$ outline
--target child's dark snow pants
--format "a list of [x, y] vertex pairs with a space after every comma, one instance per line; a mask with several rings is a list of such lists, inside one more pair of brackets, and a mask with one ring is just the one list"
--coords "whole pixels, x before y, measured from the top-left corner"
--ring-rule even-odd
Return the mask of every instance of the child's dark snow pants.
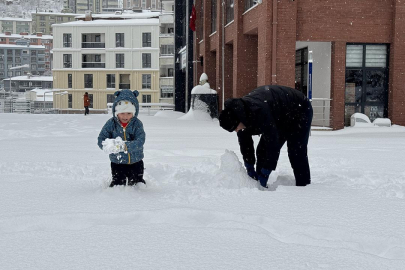
[[128, 185], [134, 185], [140, 182], [144, 183], [145, 185], [145, 182], [143, 178], [144, 170], [144, 165], [143, 160], [139, 160], [141, 161], [131, 164], [121, 164], [111, 163], [112, 181], [110, 185], [110, 187], [112, 187], [116, 185], [126, 185], [126, 180], [128, 177]]

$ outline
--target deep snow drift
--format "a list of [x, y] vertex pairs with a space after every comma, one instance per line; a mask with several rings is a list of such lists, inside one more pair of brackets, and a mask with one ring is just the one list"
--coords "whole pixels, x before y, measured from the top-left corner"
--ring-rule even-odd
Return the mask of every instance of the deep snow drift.
[[270, 175], [271, 191], [259, 191], [254, 180], [248, 178], [242, 165], [236, 136], [221, 129], [216, 121], [194, 121], [177, 119], [183, 114], [165, 112], [155, 116], [140, 115], [146, 133], [145, 156], [145, 176], [147, 187], [121, 187], [107, 188], [110, 178], [109, 156], [97, 147], [97, 135], [110, 115], [34, 115], [0, 114], [0, 269], [377, 269], [405, 269], [405, 128], [397, 126], [389, 128], [350, 128], [340, 131], [313, 131], [310, 138], [309, 155], [313, 185], [304, 188], [293, 186], [294, 179], [285, 147], [282, 151], [277, 170]]

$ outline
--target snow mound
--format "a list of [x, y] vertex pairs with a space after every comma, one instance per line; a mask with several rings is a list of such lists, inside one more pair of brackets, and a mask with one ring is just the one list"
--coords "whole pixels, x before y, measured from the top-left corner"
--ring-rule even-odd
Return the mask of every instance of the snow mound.
[[[178, 189], [180, 187], [184, 188], [189, 186], [193, 191], [188, 194], [189, 199], [193, 200], [197, 197], [202, 196], [207, 196], [217, 192], [223, 193], [227, 190], [236, 190], [244, 188], [253, 189], [257, 189], [257, 182], [248, 176], [242, 164], [234, 152], [225, 149], [225, 153], [221, 157], [221, 163], [219, 168], [215, 163], [206, 162], [202, 163], [195, 167], [188, 168], [182, 167], [176, 167], [164, 164], [150, 164], [145, 172], [145, 178], [150, 188], [162, 188], [166, 190], [172, 188]], [[164, 174], [164, 178], [160, 177]]]
[[225, 153], [221, 157], [221, 164], [218, 173], [216, 174], [219, 181], [220, 186], [232, 189], [236, 189], [245, 187], [250, 188], [257, 188], [257, 182], [248, 176], [245, 169], [243, 165], [239, 160], [237, 156], [233, 151], [225, 150]]
[[154, 115], [155, 117], [168, 118], [176, 119], [181, 117], [185, 115], [184, 113], [176, 111], [165, 111], [161, 110], [163, 111], [159, 111]]
[[177, 119], [182, 120], [190, 120], [207, 121], [213, 121], [213, 120], [209, 114], [209, 113], [203, 111], [190, 109], [185, 115]]

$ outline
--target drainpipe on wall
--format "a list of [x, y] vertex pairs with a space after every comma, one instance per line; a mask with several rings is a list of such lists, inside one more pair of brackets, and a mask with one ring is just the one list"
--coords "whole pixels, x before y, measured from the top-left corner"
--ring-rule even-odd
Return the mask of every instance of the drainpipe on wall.
[[277, 75], [276, 66], [277, 58], [276, 60], [277, 54], [277, 1], [279, 0], [273, 0], [273, 11], [272, 28], [273, 26], [272, 33], [272, 80], [271, 84], [273, 85], [277, 84]]
[[224, 61], [224, 50], [225, 44], [224, 46], [225, 40], [225, 22], [224, 18], [225, 14], [225, 1], [223, 0], [222, 3], [222, 58], [222, 80], [222, 110], [224, 110], [225, 95], [224, 86], [224, 78], [225, 74]]
[[189, 25], [190, 16], [189, 11], [189, 1], [191, 0], [186, 0], [186, 44], [186, 73], [185, 78], [186, 76], [185, 91], [185, 113], [189, 112], [188, 111], [188, 93], [189, 67], [189, 30], [190, 32]]

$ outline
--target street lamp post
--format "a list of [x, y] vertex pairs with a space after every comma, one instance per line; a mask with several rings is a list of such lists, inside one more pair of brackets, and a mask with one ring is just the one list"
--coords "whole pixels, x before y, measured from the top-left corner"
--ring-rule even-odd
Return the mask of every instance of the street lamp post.
[[52, 91], [44, 91], [44, 103], [43, 108], [45, 112], [46, 106], [45, 107], [46, 104], [45, 100], [46, 94], [47, 93], [51, 93], [55, 91], [50, 90]]

